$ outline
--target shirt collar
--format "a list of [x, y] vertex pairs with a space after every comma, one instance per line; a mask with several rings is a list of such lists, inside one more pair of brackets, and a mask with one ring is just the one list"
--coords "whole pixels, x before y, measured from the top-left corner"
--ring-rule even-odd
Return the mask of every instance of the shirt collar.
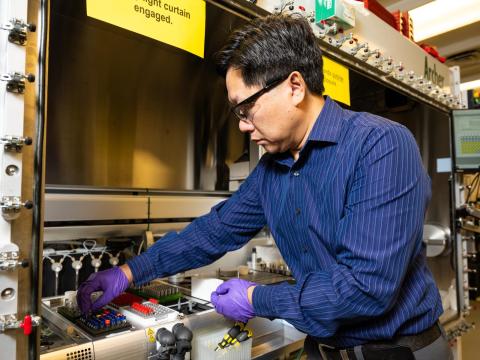
[[[344, 114], [343, 109], [333, 101], [330, 97], [326, 96], [324, 105], [319, 115], [316, 120], [314, 125], [302, 150], [300, 153], [301, 155], [309, 142], [322, 142], [337, 143], [340, 136]], [[289, 151], [283, 153], [274, 155], [274, 159], [280, 164], [291, 166], [293, 165], [293, 158]]]
[[337, 143], [339, 138], [342, 126], [342, 121], [344, 116], [343, 109], [333, 101], [330, 97], [326, 96], [324, 105], [308, 137], [307, 142], [312, 141], [319, 141], [324, 142]]

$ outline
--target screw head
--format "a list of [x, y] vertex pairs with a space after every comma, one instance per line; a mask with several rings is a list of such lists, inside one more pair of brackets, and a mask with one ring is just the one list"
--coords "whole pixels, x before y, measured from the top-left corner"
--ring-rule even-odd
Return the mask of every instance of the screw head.
[[2, 300], [9, 300], [13, 298], [15, 294], [15, 290], [12, 288], [6, 288], [1, 292], [0, 296]]
[[5, 171], [8, 176], [12, 176], [16, 175], [19, 171], [19, 168], [15, 165], [12, 164], [7, 166]]

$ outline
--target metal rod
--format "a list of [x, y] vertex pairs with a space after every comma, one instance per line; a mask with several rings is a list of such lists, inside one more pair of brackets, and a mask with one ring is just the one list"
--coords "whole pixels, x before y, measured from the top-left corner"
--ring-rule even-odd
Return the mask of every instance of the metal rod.
[[75, 290], [78, 290], [79, 282], [79, 271], [78, 269], [75, 273]]
[[55, 272], [55, 284], [54, 295], [57, 296], [58, 296], [59, 282], [59, 272]]

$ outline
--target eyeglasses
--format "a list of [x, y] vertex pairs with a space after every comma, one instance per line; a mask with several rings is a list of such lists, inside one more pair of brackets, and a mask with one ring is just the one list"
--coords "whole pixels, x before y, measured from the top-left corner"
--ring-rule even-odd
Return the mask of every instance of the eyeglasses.
[[233, 107], [232, 106], [232, 111], [239, 120], [244, 121], [249, 118], [249, 112], [254, 105], [257, 100], [264, 94], [277, 86], [287, 79], [291, 74], [287, 74], [289, 75], [276, 78], [270, 81], [261, 89], [257, 92], [250, 96]]

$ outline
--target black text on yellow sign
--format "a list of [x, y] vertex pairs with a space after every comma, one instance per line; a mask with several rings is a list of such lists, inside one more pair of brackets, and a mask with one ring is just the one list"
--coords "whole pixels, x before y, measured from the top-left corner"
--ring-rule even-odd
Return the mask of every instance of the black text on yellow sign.
[[335, 62], [328, 58], [323, 57], [323, 64], [325, 95], [329, 95], [332, 99], [336, 100], [350, 106], [350, 96], [349, 71], [346, 67]]
[[88, 16], [157, 40], [182, 49], [203, 58], [204, 54], [206, 11], [205, 0], [87, 0], [87, 12]]

